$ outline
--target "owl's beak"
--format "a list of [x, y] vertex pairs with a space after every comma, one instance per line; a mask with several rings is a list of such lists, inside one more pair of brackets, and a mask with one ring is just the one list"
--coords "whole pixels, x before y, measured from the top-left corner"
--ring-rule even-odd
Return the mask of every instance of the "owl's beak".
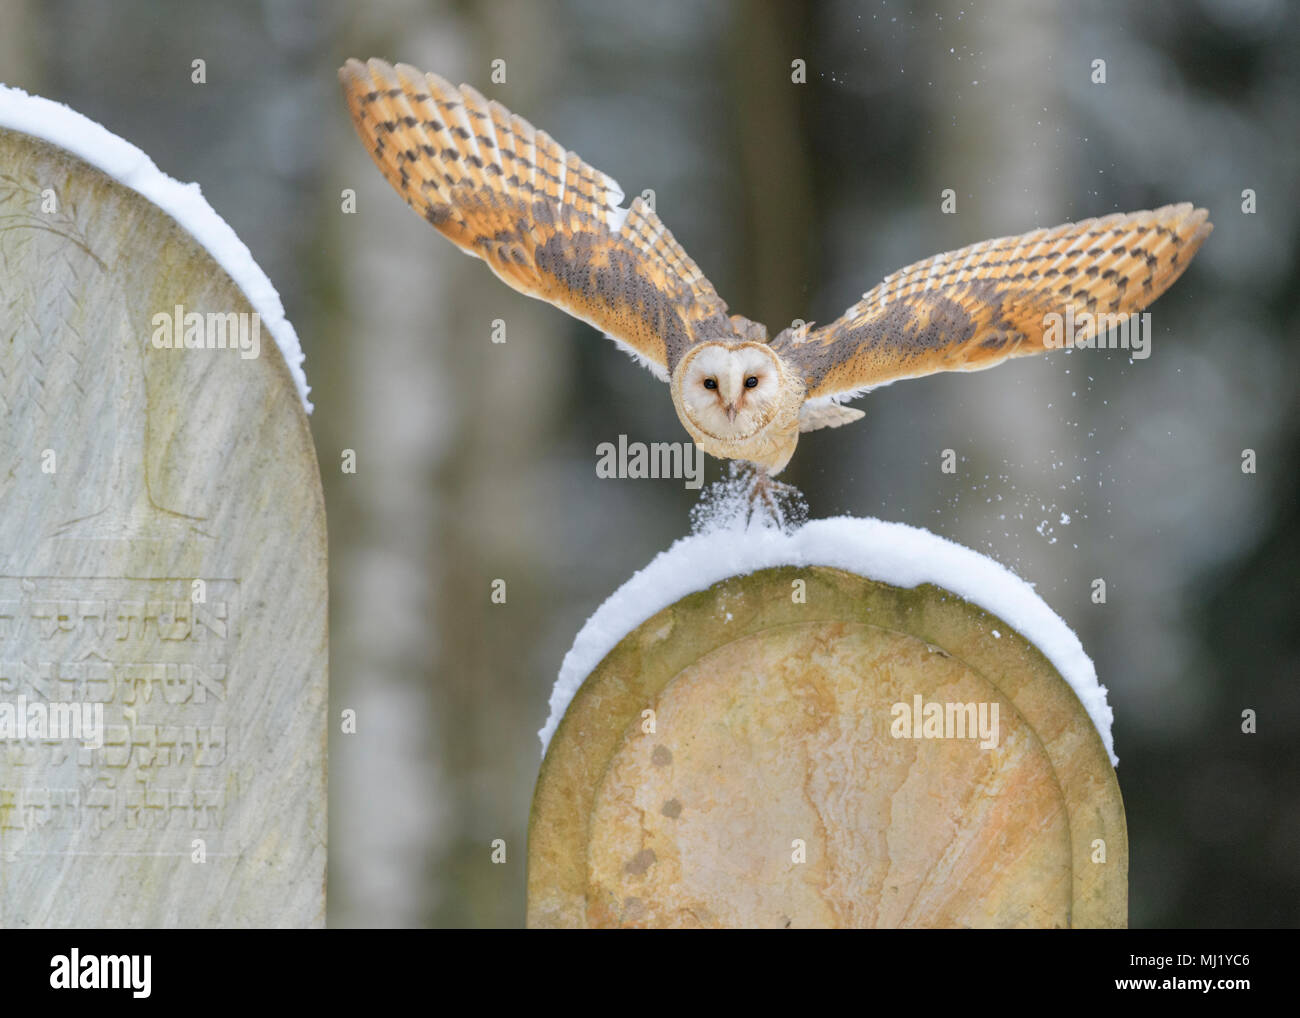
[[734, 423], [737, 411], [735, 403], [729, 403], [725, 407], [729, 422]]

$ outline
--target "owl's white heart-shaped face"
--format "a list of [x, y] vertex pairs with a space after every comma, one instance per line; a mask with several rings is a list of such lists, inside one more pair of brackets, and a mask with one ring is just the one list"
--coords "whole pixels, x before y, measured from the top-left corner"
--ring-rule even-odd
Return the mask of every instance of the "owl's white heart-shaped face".
[[781, 405], [784, 375], [776, 356], [766, 344], [748, 343], [733, 345], [706, 342], [690, 353], [682, 366], [680, 385], [680, 399], [682, 407], [696, 427], [711, 437], [734, 441], [755, 435], [772, 421]]

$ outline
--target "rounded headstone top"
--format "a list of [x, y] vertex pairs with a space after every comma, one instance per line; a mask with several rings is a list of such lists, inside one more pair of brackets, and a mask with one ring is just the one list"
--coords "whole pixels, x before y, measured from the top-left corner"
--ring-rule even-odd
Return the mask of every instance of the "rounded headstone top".
[[144, 152], [89, 118], [63, 104], [0, 83], [0, 131], [9, 130], [39, 138], [74, 155], [155, 204], [198, 242], [241, 290], [275, 340], [292, 375], [305, 410], [312, 411], [301, 346], [293, 325], [288, 321], [278, 293], [245, 244], [205, 200], [197, 183], [181, 183], [162, 172]]
[[[1112, 764], [1117, 764], [1111, 730], [1114, 716], [1093, 664], [1073, 631], [1037, 594], [1030, 585], [998, 562], [923, 529], [877, 519], [843, 517], [811, 521], [789, 532], [772, 526], [723, 525], [680, 539], [617, 589], [586, 622], [563, 662], [550, 699], [550, 714], [539, 735], [544, 753], [573, 696], [593, 669], [620, 641], [649, 618], [684, 597], [731, 578], [782, 566], [835, 568], [896, 587], [911, 588], [929, 584], [956, 595], [1001, 620], [1040, 651], [1074, 691], [1096, 728]], [[993, 624], [989, 634], [996, 641], [1003, 633]]]

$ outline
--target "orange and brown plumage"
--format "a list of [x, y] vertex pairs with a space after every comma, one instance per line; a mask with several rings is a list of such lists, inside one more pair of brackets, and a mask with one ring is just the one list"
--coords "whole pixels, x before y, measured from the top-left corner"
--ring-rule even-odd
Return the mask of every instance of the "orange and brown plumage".
[[350, 59], [339, 74], [354, 123], [372, 158], [405, 201], [466, 252], [481, 258], [510, 286], [557, 306], [600, 330], [670, 384], [674, 406], [691, 437], [713, 456], [752, 461], [774, 475], [786, 466], [801, 432], [846, 423], [863, 415], [839, 401], [896, 380], [952, 370], [982, 370], [1008, 358], [1043, 351], [1049, 315], [1114, 315], [1116, 322], [1143, 310], [1178, 278], [1212, 228], [1205, 210], [1185, 204], [1094, 219], [983, 242], [921, 261], [888, 277], [834, 322], [818, 329], [786, 329], [769, 341], [764, 325], [733, 314], [643, 198], [624, 210], [619, 185], [516, 115], [466, 85], [456, 88], [436, 75], [371, 59], [367, 64]]

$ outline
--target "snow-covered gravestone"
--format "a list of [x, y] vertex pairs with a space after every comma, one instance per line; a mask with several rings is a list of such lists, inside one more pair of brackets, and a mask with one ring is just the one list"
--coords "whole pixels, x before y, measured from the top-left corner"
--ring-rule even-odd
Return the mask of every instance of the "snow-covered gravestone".
[[566, 659], [556, 687], [529, 829], [528, 924], [535, 927], [702, 926], [753, 927], [1122, 927], [1127, 922], [1127, 841], [1104, 690], [1075, 636], [1025, 584], [993, 561], [921, 530], [872, 520], [818, 520], [788, 534], [775, 529], [716, 529], [680, 541], [625, 584], [589, 621]]
[[0, 87], [0, 684], [0, 926], [290, 926], [323, 924], [325, 851], [326, 574], [324, 513], [296, 337], [268, 280], [198, 192], [167, 178], [138, 150], [65, 107]]

